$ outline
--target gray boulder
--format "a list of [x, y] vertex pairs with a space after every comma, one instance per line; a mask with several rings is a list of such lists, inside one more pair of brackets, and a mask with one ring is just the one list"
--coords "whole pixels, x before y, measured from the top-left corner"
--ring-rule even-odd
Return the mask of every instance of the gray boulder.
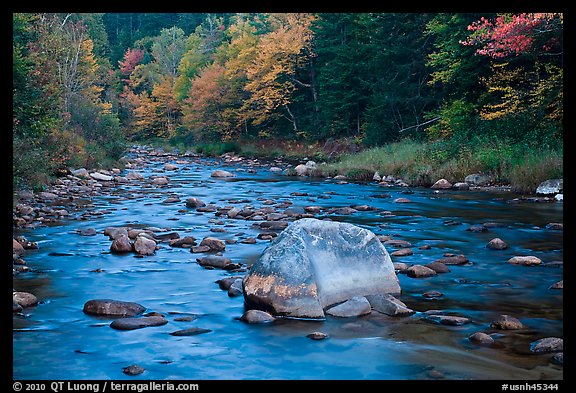
[[563, 179], [550, 179], [545, 181], [544, 181], [538, 186], [536, 190], [536, 194], [541, 195], [554, 195], [563, 193]]
[[354, 297], [378, 294], [399, 294], [401, 290], [390, 256], [375, 234], [370, 231], [348, 223], [344, 223], [306, 218], [294, 222], [279, 235], [264, 251], [243, 280], [244, 297], [248, 308], [263, 309], [278, 315], [308, 318], [324, 318], [324, 309], [337, 303], [341, 303]]
[[464, 181], [467, 183], [478, 186], [484, 186], [488, 185], [493, 182], [494, 182], [494, 178], [491, 175], [479, 173], [475, 173], [469, 175], [465, 177]]

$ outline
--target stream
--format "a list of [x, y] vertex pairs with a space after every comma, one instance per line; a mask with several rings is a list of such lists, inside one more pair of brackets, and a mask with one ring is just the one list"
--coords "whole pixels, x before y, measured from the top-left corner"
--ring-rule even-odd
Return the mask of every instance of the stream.
[[[13, 289], [33, 293], [40, 303], [13, 315], [13, 378], [18, 380], [107, 379], [183, 380], [340, 379], [366, 380], [477, 379], [563, 380], [563, 367], [551, 362], [552, 353], [532, 354], [529, 343], [544, 337], [563, 337], [563, 290], [549, 287], [563, 278], [563, 230], [546, 228], [549, 223], [563, 223], [563, 202], [541, 203], [520, 199], [511, 192], [462, 191], [419, 188], [383, 187], [375, 183], [348, 183], [327, 179], [288, 176], [270, 171], [270, 166], [282, 166], [282, 162], [247, 165], [250, 160], [233, 161], [171, 155], [150, 156], [134, 149], [128, 157], [143, 157], [141, 166], [121, 172], [138, 171], [145, 179], [106, 186], [109, 191], [93, 198], [75, 198], [76, 207], [66, 219], [32, 228], [14, 229], [14, 233], [38, 244], [38, 250], [27, 250], [23, 257], [31, 271], [13, 275]], [[248, 324], [239, 320], [244, 312], [243, 296], [230, 297], [215, 281], [245, 273], [203, 268], [195, 260], [204, 256], [160, 242], [154, 256], [110, 253], [111, 240], [102, 233], [106, 227], [160, 228], [199, 240], [207, 236], [229, 241], [223, 254], [246, 270], [271, 242], [258, 239], [253, 245], [241, 242], [262, 232], [255, 221], [187, 208], [184, 201], [192, 196], [214, 205], [258, 208], [291, 203], [291, 207], [322, 206], [315, 218], [347, 222], [411, 243], [412, 255], [391, 257], [393, 262], [424, 265], [443, 257], [445, 252], [468, 257], [467, 265], [449, 265], [450, 272], [427, 278], [414, 278], [398, 273], [402, 293], [399, 299], [417, 313], [407, 317], [392, 317], [374, 311], [367, 316], [350, 318], [327, 317], [322, 321], [280, 319], [268, 324]], [[151, 312], [161, 313], [169, 322], [162, 326], [125, 331], [110, 328], [111, 319], [82, 313], [84, 303], [92, 299], [110, 299], [137, 302]], [[441, 325], [424, 317], [429, 309], [468, 318], [472, 322], [458, 326]], [[503, 313], [519, 319], [526, 328], [518, 330], [499, 330], [489, 326]], [[537, 267], [507, 263], [512, 256], [534, 255], [543, 261]], [[489, 346], [475, 344], [467, 338], [478, 331], [490, 333], [496, 342]], [[330, 208], [367, 205], [372, 209], [348, 214], [328, 213]], [[190, 336], [174, 336], [169, 333], [194, 327], [209, 329], [207, 333]], [[510, 246], [505, 250], [490, 250], [485, 245], [497, 236]], [[122, 372], [124, 367], [136, 364], [146, 371], [133, 377]], [[209, 175], [218, 168], [236, 174], [231, 178], [214, 178]], [[167, 176], [168, 186], [155, 186], [148, 180], [154, 176]], [[314, 341], [306, 336], [316, 330], [328, 334], [328, 338]], [[493, 223], [481, 232], [467, 230], [482, 223]], [[96, 228], [95, 236], [80, 236], [79, 231]], [[424, 292], [441, 291], [441, 297], [426, 298]], [[168, 196], [179, 197], [179, 203], [163, 203]], [[177, 164], [178, 170], [163, 170], [165, 163]], [[394, 202], [399, 197], [410, 199], [410, 203]], [[386, 245], [389, 254], [398, 249]]]

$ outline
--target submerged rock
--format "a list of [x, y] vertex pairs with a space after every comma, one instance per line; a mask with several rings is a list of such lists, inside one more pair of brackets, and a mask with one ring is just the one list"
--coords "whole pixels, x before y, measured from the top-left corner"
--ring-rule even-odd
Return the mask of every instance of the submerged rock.
[[229, 177], [233, 177], [237, 176], [232, 173], [224, 170], [216, 170], [212, 172], [211, 177], [222, 178]]
[[144, 328], [149, 327], [161, 326], [167, 324], [168, 322], [164, 317], [156, 315], [152, 316], [142, 317], [131, 317], [121, 318], [113, 321], [109, 326], [118, 330], [132, 330]]
[[126, 367], [125, 367], [122, 369], [124, 374], [129, 375], [137, 375], [141, 374], [146, 370], [140, 366], [136, 365], [131, 365]]
[[259, 308], [269, 310], [278, 315], [313, 318], [323, 318], [325, 308], [358, 296], [389, 293], [400, 294], [400, 287], [389, 254], [373, 232], [348, 223], [344, 223], [306, 218], [294, 222], [277, 237], [264, 251], [243, 280], [243, 287], [246, 304], [251, 308]]

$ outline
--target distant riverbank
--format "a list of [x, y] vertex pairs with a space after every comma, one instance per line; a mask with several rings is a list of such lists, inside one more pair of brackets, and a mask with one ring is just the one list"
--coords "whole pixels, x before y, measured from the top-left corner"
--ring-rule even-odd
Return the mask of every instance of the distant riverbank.
[[200, 144], [193, 146], [174, 146], [164, 143], [160, 144], [166, 149], [190, 149], [206, 155], [217, 156], [227, 153], [234, 153], [245, 157], [276, 158], [299, 160], [312, 160], [318, 163], [313, 172], [314, 176], [324, 177], [345, 176], [349, 180], [372, 180], [375, 172], [382, 176], [391, 176], [402, 179], [411, 186], [430, 186], [439, 179], [445, 179], [452, 183], [463, 181], [469, 174], [482, 173], [491, 178], [490, 186], [505, 186], [518, 193], [534, 194], [539, 184], [545, 180], [563, 177], [563, 149], [544, 146], [534, 147], [494, 140], [490, 141], [475, 140], [459, 144], [449, 141], [423, 142], [408, 139], [392, 143], [385, 146], [363, 149], [351, 140], [344, 140], [308, 143], [293, 141], [259, 141]]

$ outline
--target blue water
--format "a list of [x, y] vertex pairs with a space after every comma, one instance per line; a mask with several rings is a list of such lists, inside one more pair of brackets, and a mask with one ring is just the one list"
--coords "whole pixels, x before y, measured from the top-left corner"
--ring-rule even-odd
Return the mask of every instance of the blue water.
[[[549, 222], [563, 222], [563, 203], [507, 202], [517, 195], [468, 191], [444, 191], [437, 193], [427, 188], [413, 188], [414, 194], [404, 194], [405, 188], [384, 188], [375, 184], [338, 184], [333, 180], [286, 177], [269, 171], [270, 165], [254, 166], [255, 173], [248, 172], [246, 163], [224, 164], [222, 160], [179, 157], [148, 157], [144, 167], [135, 169], [146, 177], [162, 175], [170, 179], [168, 187], [142, 186], [150, 183], [135, 181], [113, 187], [108, 195], [95, 196], [86, 209], [105, 213], [81, 220], [82, 210], [73, 211], [70, 218], [53, 225], [14, 231], [39, 244], [39, 249], [27, 251], [24, 258], [33, 271], [13, 276], [14, 289], [34, 293], [41, 303], [13, 317], [13, 379], [143, 379], [162, 380], [185, 379], [386, 379], [402, 380], [439, 378], [450, 379], [563, 379], [562, 368], [550, 363], [551, 354], [529, 354], [530, 341], [549, 336], [563, 337], [563, 291], [547, 288], [564, 277], [562, 267], [545, 267], [546, 263], [563, 260], [563, 232], [544, 228]], [[465, 254], [471, 264], [450, 267], [452, 272], [418, 280], [399, 273], [403, 302], [418, 312], [410, 317], [394, 318], [374, 312], [366, 317], [341, 319], [328, 317], [325, 321], [280, 320], [267, 325], [249, 325], [237, 320], [244, 312], [243, 296], [231, 298], [214, 283], [220, 278], [243, 273], [204, 269], [194, 259], [203, 255], [162, 243], [154, 256], [116, 255], [109, 253], [111, 241], [101, 233], [107, 226], [125, 226], [169, 228], [183, 236], [193, 236], [199, 240], [208, 235], [239, 242], [227, 245], [224, 255], [245, 266], [254, 262], [269, 243], [259, 239], [256, 244], [243, 244], [238, 241], [259, 235], [254, 221], [216, 217], [214, 213], [202, 213], [185, 207], [184, 200], [193, 196], [220, 206], [264, 206], [263, 201], [292, 202], [294, 206], [318, 205], [326, 208], [368, 204], [379, 210], [343, 215], [320, 213], [315, 217], [351, 222], [381, 234], [412, 242], [413, 256], [391, 257], [394, 262], [426, 264], [442, 257], [444, 253]], [[109, 327], [110, 319], [86, 315], [81, 311], [86, 301], [99, 298], [134, 301], [166, 316], [168, 325], [121, 332]], [[495, 347], [482, 347], [470, 343], [466, 338], [475, 331], [496, 332], [488, 326], [501, 314], [509, 314], [521, 320], [527, 329], [519, 331], [501, 331]], [[423, 312], [434, 309], [470, 318], [473, 322], [460, 326], [437, 325], [425, 319]], [[508, 264], [507, 260], [514, 255], [534, 255], [543, 260], [543, 266], [526, 267]], [[171, 332], [192, 327], [211, 329], [209, 333], [185, 337], [170, 336]], [[511, 246], [498, 252], [485, 248], [487, 241], [498, 236]], [[238, 176], [231, 179], [212, 179], [209, 174], [216, 169], [230, 170]], [[147, 370], [138, 376], [123, 375], [122, 368], [136, 363]], [[465, 229], [488, 221], [500, 224], [480, 234]], [[162, 171], [163, 164], [187, 159], [178, 171]], [[318, 341], [305, 337], [314, 330], [329, 334], [329, 338]], [[440, 299], [426, 299], [421, 294], [432, 289], [444, 293]], [[94, 228], [99, 232], [96, 236], [80, 236], [76, 230]], [[163, 205], [164, 198], [177, 195], [182, 202]], [[181, 323], [174, 318], [195, 314], [195, 320]], [[408, 197], [413, 203], [393, 203], [397, 197]], [[390, 193], [390, 198], [374, 198], [374, 194]], [[216, 226], [227, 230], [223, 233], [209, 231]], [[291, 196], [291, 192], [306, 192], [309, 196]], [[417, 248], [425, 244], [432, 246], [427, 251]], [[383, 210], [391, 211], [393, 215], [380, 215]]]

